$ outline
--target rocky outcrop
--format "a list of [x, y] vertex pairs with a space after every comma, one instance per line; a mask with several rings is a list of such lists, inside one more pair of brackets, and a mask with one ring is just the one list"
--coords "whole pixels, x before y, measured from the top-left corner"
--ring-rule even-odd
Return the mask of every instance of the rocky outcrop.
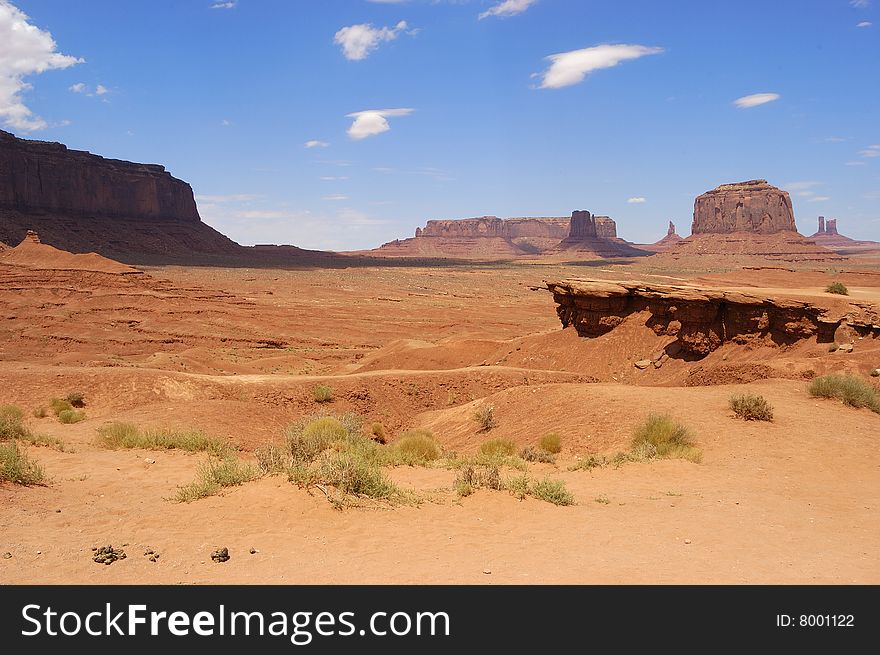
[[796, 228], [791, 200], [788, 193], [769, 184], [764, 180], [751, 180], [751, 181], [722, 185], [697, 197], [695, 201], [692, 231], [692, 235], [709, 234], [727, 234], [741, 232], [760, 234], [773, 234], [781, 232], [796, 232]]
[[569, 219], [551, 217], [529, 218], [513, 218], [503, 219], [493, 216], [453, 220], [429, 220], [424, 228], [416, 228], [415, 237], [463, 237], [467, 238], [478, 237], [498, 237], [510, 239], [523, 238], [545, 238], [561, 240], [569, 233]]
[[835, 299], [824, 303], [784, 298], [774, 298], [718, 289], [699, 289], [693, 287], [583, 280], [546, 281], [557, 305], [557, 312], [563, 327], [573, 326], [581, 337], [598, 337], [612, 330], [634, 313], [647, 312], [647, 324], [658, 336], [672, 337], [665, 351], [671, 356], [700, 359], [727, 342], [744, 344], [759, 342], [769, 345], [789, 345], [801, 340], [814, 337], [820, 342], [835, 343], [841, 333], [854, 333], [861, 337], [880, 338], [880, 308], [870, 303]]
[[676, 233], [675, 224], [671, 221], [669, 221], [667, 234], [660, 240], [648, 246], [649, 249], [655, 251], [664, 251], [675, 245], [684, 239]]
[[616, 237], [616, 224], [613, 231], [614, 237], [605, 237], [601, 234], [611, 234], [610, 228], [607, 221], [612, 221], [606, 217], [597, 217], [584, 210], [577, 210], [572, 212], [569, 234], [552, 250], [555, 255], [575, 256], [579, 259], [614, 258], [645, 256], [651, 254], [646, 251], [639, 249]]
[[69, 149], [61, 144], [20, 139], [0, 130], [0, 240], [12, 244], [22, 241], [28, 230], [38, 230], [44, 242], [75, 252], [96, 252], [128, 261], [178, 259], [204, 255], [238, 255], [243, 251], [240, 246], [201, 222], [190, 185], [172, 176], [160, 165], [140, 164], [105, 158], [86, 152]]
[[818, 216], [818, 231], [809, 237], [820, 245], [841, 254], [858, 254], [880, 250], [880, 243], [874, 241], [856, 240], [839, 233], [837, 226], [837, 219], [830, 219], [826, 220], [824, 216]]
[[616, 224], [614, 220], [607, 216], [594, 216], [594, 219], [596, 227], [596, 234], [598, 237], [610, 239], [616, 239], [617, 235]]

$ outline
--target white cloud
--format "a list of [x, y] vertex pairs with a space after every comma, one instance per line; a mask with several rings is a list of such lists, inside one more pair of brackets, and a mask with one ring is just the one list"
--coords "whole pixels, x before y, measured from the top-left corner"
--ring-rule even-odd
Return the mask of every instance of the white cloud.
[[86, 85], [83, 83], [77, 83], [70, 86], [69, 89], [71, 92], [78, 93], [85, 93], [87, 89]]
[[411, 108], [399, 108], [395, 109], [368, 110], [352, 113], [346, 116], [355, 120], [346, 132], [352, 139], [359, 140], [371, 136], [377, 135], [390, 130], [386, 117], [400, 117], [408, 115], [415, 110]]
[[843, 142], [848, 140], [848, 138], [844, 137], [829, 136], [821, 140], [826, 143], [838, 143]]
[[827, 196], [816, 196], [809, 199], [808, 202], [822, 202], [830, 200], [831, 198]]
[[331, 195], [325, 196], [322, 199], [326, 201], [341, 201], [348, 200], [348, 196], [341, 194], [335, 194]]
[[850, 0], [850, 5], [856, 8], [867, 8], [870, 4], [870, 0]]
[[321, 176], [319, 179], [323, 181], [342, 181], [350, 179], [346, 176]]
[[494, 16], [505, 17], [517, 15], [527, 10], [533, 4], [538, 0], [504, 0], [491, 7], [487, 10], [479, 14], [478, 19], [481, 20], [485, 18]]
[[334, 37], [334, 42], [342, 47], [343, 53], [346, 58], [354, 61], [364, 59], [383, 42], [395, 40], [402, 31], [407, 29], [407, 21], [400, 21], [392, 28], [387, 27], [375, 28], [370, 24], [358, 24], [344, 27], [337, 31]]
[[585, 76], [595, 70], [613, 67], [624, 61], [635, 59], [648, 55], [663, 53], [663, 48], [621, 44], [606, 44], [593, 47], [551, 55], [545, 58], [552, 63], [544, 74], [539, 88], [559, 88], [576, 84], [582, 82]]
[[237, 5], [237, 0], [230, 0], [223, 2], [216, 2], [209, 7], [216, 10], [219, 9], [234, 9]]
[[859, 28], [865, 28], [873, 26], [871, 25], [873, 24], [869, 21], [862, 21], [857, 24], [858, 29]]
[[100, 84], [98, 84], [95, 91], [95, 95], [101, 96], [106, 94], [110, 91], [107, 88]]
[[778, 100], [781, 96], [776, 93], [758, 93], [740, 97], [734, 101], [735, 106], [739, 108], [750, 108]]
[[821, 185], [823, 183], [816, 181], [797, 181], [795, 182], [790, 182], [782, 186], [787, 190], [792, 191], [803, 191], [808, 190]]
[[317, 140], [309, 140], [304, 143], [304, 147], [309, 149], [313, 148], [318, 147], [324, 148], [329, 146], [329, 143], [323, 141]]
[[232, 125], [232, 123], [230, 120], [226, 119], [222, 119], [220, 123], [221, 126], [227, 127]]
[[642, 204], [647, 202], [645, 197], [631, 197], [627, 199], [627, 203], [632, 204]]
[[6, 0], [0, 0], [0, 66], [0, 118], [6, 126], [23, 131], [33, 131], [47, 128], [49, 123], [37, 116], [24, 104], [20, 94], [32, 87], [24, 81], [24, 77], [54, 69], [65, 69], [84, 60], [56, 52], [56, 44], [50, 33], [29, 23], [29, 17]]
[[875, 145], [870, 145], [866, 148], [860, 151], [859, 154], [864, 158], [873, 158], [880, 157], [880, 143]]

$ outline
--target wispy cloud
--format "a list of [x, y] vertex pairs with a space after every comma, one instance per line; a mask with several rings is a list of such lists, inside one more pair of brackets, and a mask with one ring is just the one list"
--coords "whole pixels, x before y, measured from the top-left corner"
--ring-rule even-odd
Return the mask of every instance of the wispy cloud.
[[309, 140], [304, 143], [304, 147], [308, 149], [319, 147], [324, 148], [329, 147], [330, 143], [319, 140]]
[[783, 185], [783, 189], [784, 188], [789, 191], [803, 191], [811, 189], [822, 185], [822, 183], [817, 181], [795, 181]]
[[864, 166], [866, 162], [862, 161], [848, 161], [844, 163], [847, 166]]
[[30, 23], [27, 15], [5, 0], [0, 0], [0, 63], [0, 116], [5, 126], [24, 131], [34, 131], [47, 128], [49, 124], [43, 119], [35, 115], [24, 103], [21, 94], [31, 88], [30, 84], [24, 81], [25, 77], [55, 69], [64, 69], [84, 61], [83, 59], [58, 53], [52, 35]]
[[216, 204], [246, 202], [253, 201], [261, 198], [262, 196], [254, 194], [241, 194], [219, 195], [197, 194], [195, 197], [196, 201]]
[[391, 167], [379, 166], [381, 167], [373, 167], [373, 171], [385, 174], [394, 174], [417, 175], [430, 177], [438, 181], [450, 181], [454, 179], [450, 174], [440, 169], [432, 167], [421, 167], [413, 169], [399, 169]]
[[232, 9], [236, 7], [238, 3], [237, 0], [230, 0], [228, 1], [216, 2], [211, 5], [210, 8], [215, 10], [224, 9]]
[[664, 52], [663, 48], [638, 45], [616, 44], [607, 44], [551, 55], [545, 58], [551, 63], [548, 69], [541, 74], [533, 74], [542, 78], [539, 88], [560, 88], [580, 83], [590, 73], [596, 70], [614, 67], [624, 61], [637, 59], [647, 55], [659, 54]]
[[874, 145], [870, 145], [866, 148], [858, 152], [862, 158], [873, 158], [880, 157], [880, 144], [876, 144]]
[[388, 124], [387, 117], [398, 117], [407, 116], [415, 110], [411, 108], [397, 108], [395, 109], [367, 110], [353, 113], [347, 115], [348, 118], [354, 118], [352, 125], [348, 128], [347, 133], [352, 139], [359, 140], [380, 134], [390, 130], [390, 125]]
[[872, 23], [869, 21], [862, 21], [855, 25], [859, 28], [864, 28], [871, 27]]
[[646, 198], [644, 197], [631, 197], [627, 199], [627, 203], [632, 204], [643, 204], [647, 202]]
[[86, 85], [83, 83], [75, 83], [69, 87], [69, 91], [76, 93], [85, 93], [87, 89]]
[[106, 87], [100, 84], [98, 84], [95, 91], [95, 95], [100, 96], [107, 94], [109, 91]]
[[74, 93], [82, 94], [90, 97], [99, 96], [104, 96], [110, 92], [108, 88], [101, 84], [97, 85], [94, 90], [84, 83], [76, 83], [67, 88], [68, 90]]
[[330, 195], [324, 196], [321, 198], [326, 201], [341, 201], [348, 200], [348, 196], [341, 194], [334, 194]]
[[[409, 27], [405, 21], [400, 21], [393, 27], [376, 28], [367, 23], [348, 26], [339, 29], [334, 36], [334, 42], [342, 47], [343, 54], [346, 59], [354, 61], [365, 59], [369, 54], [378, 48], [381, 43], [394, 40]], [[413, 34], [418, 31], [411, 30], [407, 33]]]
[[856, 8], [866, 8], [870, 6], [872, 0], [850, 0], [850, 5]]
[[479, 20], [494, 16], [501, 17], [507, 17], [517, 15], [527, 10], [532, 5], [538, 0], [502, 0], [477, 16]]
[[742, 109], [755, 107], [775, 101], [781, 97], [780, 94], [774, 93], [757, 93], [741, 97], [735, 100], [733, 104], [737, 107]]
[[814, 196], [816, 197], [809, 198], [808, 202], [824, 202], [830, 200], [831, 198], [827, 196]]
[[340, 181], [349, 180], [348, 176], [321, 176], [319, 179], [323, 181]]

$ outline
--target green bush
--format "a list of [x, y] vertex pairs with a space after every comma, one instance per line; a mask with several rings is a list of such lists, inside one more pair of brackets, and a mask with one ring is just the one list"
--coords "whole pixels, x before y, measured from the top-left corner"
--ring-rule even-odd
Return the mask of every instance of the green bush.
[[61, 399], [55, 398], [50, 401], [50, 406], [53, 412], [58, 417], [62, 411], [72, 410], [73, 408], [72, 404], [66, 399]]
[[555, 463], [555, 457], [546, 451], [541, 449], [537, 449], [532, 446], [527, 446], [519, 452], [519, 457], [524, 460], [530, 462], [551, 463]]
[[104, 447], [113, 449], [180, 450], [188, 452], [207, 452], [217, 456], [227, 455], [232, 449], [228, 443], [217, 437], [210, 436], [201, 431], [193, 430], [175, 430], [163, 429], [143, 430], [130, 423], [114, 422], [98, 427], [98, 443]]
[[531, 495], [538, 499], [560, 506], [566, 506], [575, 504], [575, 498], [567, 489], [564, 482], [560, 480], [552, 480], [546, 478], [532, 485]]
[[730, 409], [734, 412], [736, 416], [744, 420], [765, 421], [773, 421], [773, 409], [769, 402], [762, 396], [754, 394], [746, 393], [733, 395], [729, 400]]
[[387, 442], [387, 434], [384, 425], [380, 422], [373, 422], [370, 428], [370, 433], [373, 439], [379, 443], [384, 444]]
[[880, 414], [880, 402], [877, 391], [866, 381], [852, 375], [828, 374], [814, 379], [810, 384], [809, 393], [815, 397], [831, 398], [840, 400], [848, 406], [859, 408], [866, 407]]
[[334, 487], [341, 493], [367, 497], [379, 500], [391, 500], [398, 495], [398, 489], [382, 472], [376, 465], [351, 452], [339, 452], [331, 455], [321, 461], [317, 471], [317, 477], [325, 483]]
[[701, 451], [694, 446], [689, 430], [684, 426], [678, 423], [668, 415], [660, 415], [652, 414], [646, 418], [642, 424], [638, 426], [634, 434], [632, 444], [632, 451], [636, 458], [644, 459], [661, 458], [677, 458], [697, 462], [701, 461], [702, 455]]
[[44, 479], [44, 472], [41, 466], [29, 459], [26, 453], [22, 451], [16, 441], [4, 444], [0, 442], [0, 481], [6, 481], [27, 486], [41, 484]]
[[513, 495], [520, 500], [522, 500], [531, 493], [531, 482], [527, 474], [520, 474], [507, 479], [504, 484], [504, 487]]
[[22, 411], [16, 406], [12, 405], [4, 405], [0, 407], [0, 440], [12, 440], [25, 438], [29, 433], [28, 428], [22, 423], [23, 415]]
[[350, 433], [339, 419], [331, 416], [322, 416], [288, 427], [286, 434], [286, 444], [293, 461], [306, 463], [314, 461], [320, 454], [331, 447], [335, 442], [344, 441], [349, 437]]
[[313, 391], [313, 397], [316, 402], [323, 403], [331, 402], [333, 399], [333, 391], [331, 387], [324, 385], [317, 385]]
[[66, 409], [58, 412], [58, 420], [63, 424], [71, 424], [79, 422], [87, 418], [84, 412], [71, 409]]
[[499, 490], [503, 488], [499, 467], [496, 465], [487, 465], [483, 466], [475, 465], [465, 465], [459, 470], [454, 483], [454, 487], [458, 494], [463, 497], [470, 495], [480, 488], [485, 488]]
[[473, 417], [478, 426], [478, 431], [482, 432], [486, 432], [497, 426], [497, 423], [494, 416], [494, 407], [491, 405], [483, 405], [474, 412]]
[[44, 418], [48, 415], [48, 411], [46, 407], [41, 406], [34, 409], [32, 413], [35, 418]]
[[848, 289], [843, 283], [839, 282], [833, 282], [826, 287], [825, 291], [828, 293], [842, 295], [848, 295]]
[[544, 451], [553, 454], [558, 454], [561, 450], [561, 436], [557, 433], [548, 433], [541, 437], [539, 443], [539, 447]]
[[492, 458], [506, 457], [513, 455], [516, 451], [516, 446], [510, 439], [496, 438], [487, 441], [481, 444], [479, 451], [481, 455]]
[[438, 459], [441, 455], [442, 451], [440, 446], [430, 431], [425, 429], [412, 429], [404, 432], [392, 445], [393, 452], [403, 463], [412, 464], [424, 464]]
[[196, 480], [192, 483], [179, 487], [175, 499], [179, 502], [189, 502], [219, 493], [223, 488], [240, 485], [259, 477], [259, 471], [250, 464], [233, 457], [227, 457], [217, 460], [211, 459], [199, 467]]

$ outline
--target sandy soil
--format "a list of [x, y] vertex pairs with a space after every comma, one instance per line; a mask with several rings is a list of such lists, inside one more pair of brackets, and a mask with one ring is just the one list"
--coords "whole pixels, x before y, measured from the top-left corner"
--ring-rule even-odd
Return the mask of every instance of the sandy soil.
[[[30, 446], [28, 453], [45, 467], [49, 484], [32, 488], [0, 483], [0, 555], [0, 583], [791, 583], [880, 583], [880, 415], [809, 397], [808, 377], [836, 369], [864, 373], [880, 364], [880, 346], [867, 339], [849, 353], [829, 353], [826, 345], [807, 340], [789, 348], [726, 345], [700, 362], [672, 361], [659, 370], [638, 371], [632, 364], [656, 347], [657, 337], [636, 319], [597, 339], [580, 339], [570, 330], [561, 330], [550, 294], [538, 289], [543, 279], [577, 276], [671, 280], [817, 298], [831, 279], [844, 279], [853, 297], [869, 303], [880, 299], [880, 274], [864, 268], [846, 274], [775, 269], [684, 275], [625, 266], [594, 267], [522, 265], [283, 270], [166, 267], [146, 269], [147, 276], [116, 270], [66, 268], [62, 260], [25, 267], [0, 255], [0, 380], [0, 402], [22, 406], [31, 429], [63, 439], [66, 451]], [[528, 446], [549, 430], [563, 435], [563, 450], [555, 464], [531, 464], [531, 476], [563, 479], [578, 503], [565, 508], [499, 491], [482, 491], [460, 500], [452, 489], [454, 471], [400, 466], [387, 472], [396, 483], [423, 493], [426, 501], [414, 506], [372, 506], [336, 510], [317, 489], [309, 493], [278, 477], [267, 477], [185, 505], [167, 499], [192, 479], [205, 456], [177, 452], [109, 451], [96, 445], [96, 428], [119, 419], [145, 426], [197, 428], [228, 438], [249, 458], [251, 449], [278, 438], [285, 425], [317, 410], [311, 391], [318, 382], [334, 387], [333, 411], [356, 411], [369, 421], [382, 421], [393, 436], [408, 427], [428, 427], [448, 449], [473, 453], [484, 439], [470, 415], [483, 402], [494, 405], [499, 424], [488, 434]], [[691, 428], [704, 455], [702, 463], [667, 460], [568, 471], [581, 457], [627, 448], [633, 427], [650, 412], [668, 412]], [[87, 420], [71, 425], [30, 417], [30, 410], [75, 389], [85, 392]], [[774, 405], [773, 424], [739, 422], [726, 407], [730, 394], [745, 390], [761, 393]], [[129, 558], [106, 567], [92, 562], [91, 547], [123, 544]], [[216, 565], [209, 554], [220, 545], [230, 548], [231, 561]], [[142, 555], [149, 548], [161, 553], [155, 564]]]

